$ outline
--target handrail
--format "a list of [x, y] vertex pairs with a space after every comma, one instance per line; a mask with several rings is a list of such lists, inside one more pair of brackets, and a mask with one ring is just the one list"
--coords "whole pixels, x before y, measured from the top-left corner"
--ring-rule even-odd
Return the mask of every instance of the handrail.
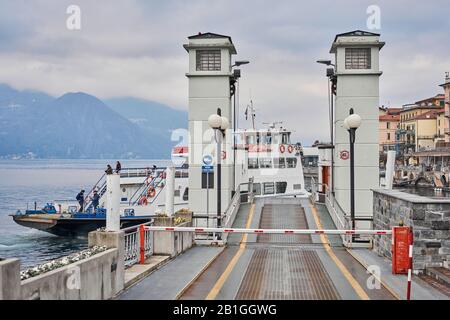
[[[131, 197], [130, 198], [129, 204], [131, 205], [132, 202], [136, 194], [142, 189], [147, 187], [145, 183], [145, 182], [153, 173], [156, 173], [156, 171], [154, 172], [153, 171], [149, 173], [144, 180], [143, 185], [135, 191]], [[157, 176], [153, 177], [152, 178], [150, 182], [149, 185], [155, 180]], [[140, 197], [143, 193], [142, 191], [139, 196]], [[136, 201], [132, 204], [134, 205], [136, 202]]]

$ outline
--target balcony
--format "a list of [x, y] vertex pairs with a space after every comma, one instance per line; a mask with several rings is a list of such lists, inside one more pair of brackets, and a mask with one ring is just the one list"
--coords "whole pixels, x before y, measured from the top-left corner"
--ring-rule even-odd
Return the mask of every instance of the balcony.
[[445, 128], [444, 131], [445, 134], [450, 134], [450, 128]]

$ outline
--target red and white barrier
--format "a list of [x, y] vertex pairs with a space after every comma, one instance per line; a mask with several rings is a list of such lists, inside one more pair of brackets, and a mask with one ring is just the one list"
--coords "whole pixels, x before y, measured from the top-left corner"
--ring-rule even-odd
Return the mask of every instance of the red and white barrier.
[[392, 234], [392, 230], [346, 230], [324, 229], [255, 229], [233, 228], [218, 228], [180, 227], [151, 226], [145, 226], [145, 230], [156, 231], [163, 231], [184, 232], [207, 233], [235, 233], [258, 234], [327, 234], [342, 235], [349, 234], [372, 235], [388, 235]]
[[[393, 239], [396, 235], [395, 230], [395, 226], [393, 230], [346, 230], [324, 229], [257, 229], [235, 228], [214, 228], [208, 227], [204, 228], [194, 227], [177, 227], [155, 226], [144, 226], [140, 228], [151, 231], [189, 232], [200, 233], [223, 233], [258, 234], [320, 234], [343, 235], [351, 235], [355, 234], [362, 235], [393, 235]], [[408, 234], [408, 246], [400, 246], [409, 249], [408, 255], [409, 257], [407, 295], [407, 300], [410, 300], [411, 290], [411, 283], [413, 260], [413, 242], [411, 228], [404, 227]], [[401, 256], [406, 254], [405, 250], [394, 250], [394, 238], [393, 240], [393, 255], [397, 255]], [[399, 260], [393, 257], [393, 264], [394, 266], [394, 261]], [[393, 267], [393, 274], [397, 273]]]

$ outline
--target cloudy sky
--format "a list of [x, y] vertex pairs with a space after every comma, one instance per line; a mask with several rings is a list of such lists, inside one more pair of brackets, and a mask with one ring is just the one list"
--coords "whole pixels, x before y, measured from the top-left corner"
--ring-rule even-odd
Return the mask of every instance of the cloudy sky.
[[[445, 70], [450, 71], [450, 20], [448, 16], [450, 4], [448, 0], [413, 1], [409, 0], [373, 1], [354, 0], [336, 1], [316, 0], [303, 5], [300, 1], [239, 1], [227, 0], [187, 1], [117, 0], [111, 1], [51, 0], [0, 0], [0, 83], [6, 83], [18, 89], [40, 90], [56, 96], [69, 91], [83, 91], [104, 98], [119, 96], [132, 96], [161, 102], [180, 109], [187, 109], [187, 55], [182, 46], [187, 36], [201, 32], [212, 32], [230, 35], [237, 48], [237, 59], [248, 59], [252, 63], [242, 67], [240, 98], [241, 109], [252, 98], [257, 109], [257, 121], [284, 121], [285, 125], [296, 130], [296, 137], [306, 143], [319, 139], [324, 140], [328, 137], [327, 84], [324, 74], [324, 67], [315, 63], [318, 58], [331, 58], [328, 52], [335, 34], [358, 29], [367, 30], [367, 6], [378, 5], [381, 11], [381, 29], [371, 31], [380, 32], [386, 44], [381, 53], [381, 67], [384, 73], [381, 79], [380, 104], [397, 106], [439, 93]], [[67, 7], [73, 3], [81, 8], [81, 30], [67, 30]]]

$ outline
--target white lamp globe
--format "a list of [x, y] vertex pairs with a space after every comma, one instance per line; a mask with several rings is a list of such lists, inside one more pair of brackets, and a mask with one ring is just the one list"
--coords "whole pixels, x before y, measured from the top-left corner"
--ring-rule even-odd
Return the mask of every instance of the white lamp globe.
[[350, 129], [357, 129], [360, 127], [361, 123], [361, 117], [357, 114], [351, 114], [345, 119], [347, 120], [346, 123]]
[[221, 127], [220, 125], [221, 130], [225, 130], [228, 129], [229, 125], [229, 120], [225, 117], [221, 117]]
[[216, 114], [213, 114], [209, 116], [208, 121], [209, 126], [214, 129], [219, 129], [221, 127], [222, 123], [222, 117]]
[[343, 127], [347, 130], [351, 129], [350, 128], [348, 125], [348, 117], [344, 119], [343, 123]]

